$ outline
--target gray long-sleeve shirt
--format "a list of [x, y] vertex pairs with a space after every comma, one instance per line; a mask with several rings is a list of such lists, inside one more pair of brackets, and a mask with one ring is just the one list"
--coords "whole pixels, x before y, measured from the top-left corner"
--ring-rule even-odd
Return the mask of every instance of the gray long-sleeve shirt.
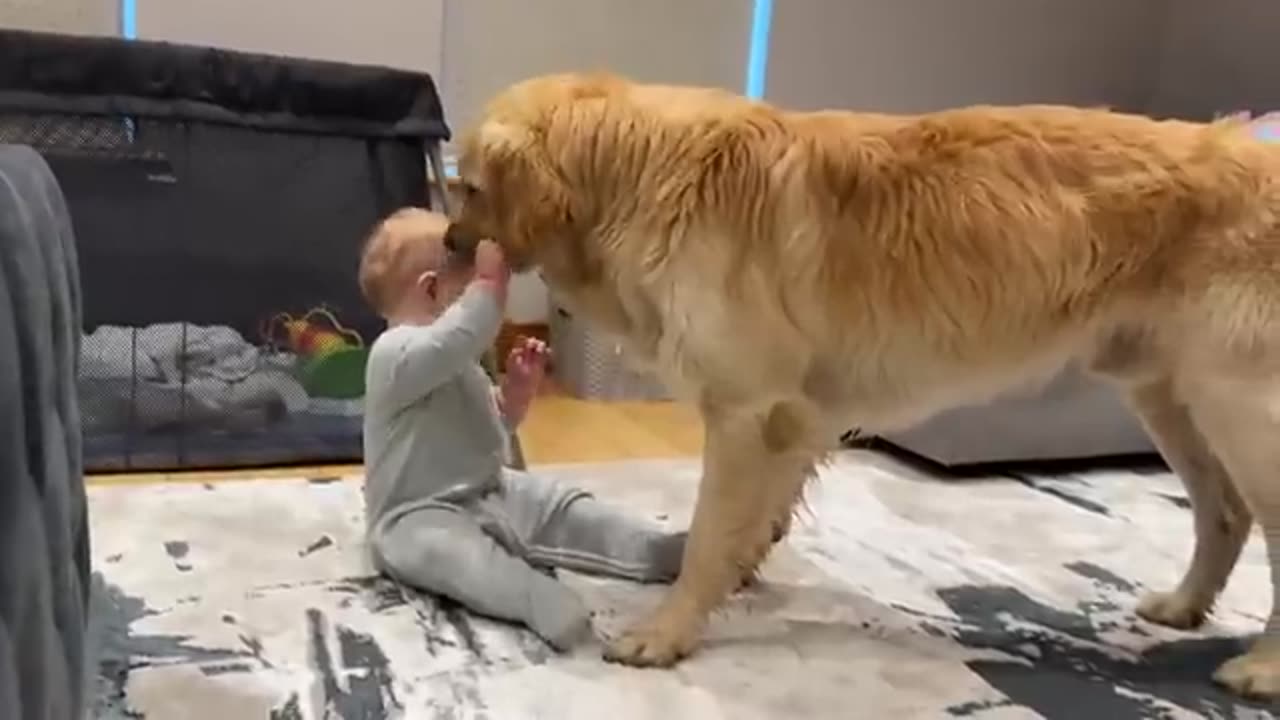
[[498, 484], [507, 439], [493, 395], [493, 385], [478, 360], [495, 338], [502, 320], [502, 310], [491, 288], [473, 282], [455, 303], [429, 326], [400, 325], [389, 328], [371, 345], [367, 366], [363, 440], [366, 476], [364, 490], [368, 528], [411, 510], [437, 502], [476, 496]]

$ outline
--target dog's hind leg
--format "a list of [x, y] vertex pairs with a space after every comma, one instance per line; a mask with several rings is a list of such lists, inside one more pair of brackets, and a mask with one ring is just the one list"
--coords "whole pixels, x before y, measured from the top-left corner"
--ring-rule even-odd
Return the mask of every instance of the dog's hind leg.
[[657, 608], [649, 617], [629, 628], [606, 648], [605, 659], [635, 666], [669, 666], [696, 648], [708, 616], [756, 569], [771, 547], [772, 522], [781, 497], [794, 498], [807, 476], [803, 470], [813, 464], [805, 449], [810, 433], [804, 415], [780, 403], [763, 414], [709, 409], [703, 411], [706, 428], [703, 474], [679, 577]]
[[1128, 399], [1166, 462], [1181, 480], [1188, 494], [1193, 514], [1195, 545], [1190, 563], [1180, 583], [1172, 592], [1152, 592], [1141, 599], [1137, 611], [1140, 616], [1155, 623], [1187, 630], [1201, 624], [1234, 568], [1251, 526], [1251, 515], [1223, 465], [1195, 425], [1188, 407], [1176, 397], [1171, 380], [1159, 379], [1128, 388]]
[[1272, 380], [1221, 382], [1203, 381], [1197, 383], [1189, 400], [1195, 422], [1223, 463], [1262, 529], [1271, 572], [1272, 608], [1264, 631], [1247, 653], [1226, 662], [1213, 674], [1216, 680], [1239, 694], [1257, 697], [1280, 698], [1280, 590], [1280, 381]]

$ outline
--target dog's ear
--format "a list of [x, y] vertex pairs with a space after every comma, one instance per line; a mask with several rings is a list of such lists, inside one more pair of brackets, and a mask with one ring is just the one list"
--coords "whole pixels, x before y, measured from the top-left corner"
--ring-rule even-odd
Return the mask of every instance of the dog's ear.
[[543, 243], [563, 240], [573, 221], [570, 194], [561, 174], [552, 161], [544, 136], [528, 127], [510, 123], [490, 122], [480, 128], [478, 139], [486, 167], [487, 184], [486, 193], [503, 231], [498, 239], [510, 257], [520, 264], [535, 262]]

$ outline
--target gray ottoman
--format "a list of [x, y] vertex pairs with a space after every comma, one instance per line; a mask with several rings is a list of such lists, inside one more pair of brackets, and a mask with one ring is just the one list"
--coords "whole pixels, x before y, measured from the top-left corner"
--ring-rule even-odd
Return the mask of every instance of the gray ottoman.
[[81, 309], [74, 237], [62, 194], [45, 161], [30, 148], [0, 145], [0, 718], [7, 720], [65, 720], [82, 717], [89, 674], [85, 641], [90, 570], [89, 543], [76, 388]]

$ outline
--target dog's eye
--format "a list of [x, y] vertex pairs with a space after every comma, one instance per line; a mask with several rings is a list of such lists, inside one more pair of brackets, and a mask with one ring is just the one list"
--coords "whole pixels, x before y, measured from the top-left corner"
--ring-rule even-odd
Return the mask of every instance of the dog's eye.
[[468, 197], [472, 197], [479, 194], [480, 190], [477, 186], [471, 183], [464, 183], [463, 188], [464, 194]]

